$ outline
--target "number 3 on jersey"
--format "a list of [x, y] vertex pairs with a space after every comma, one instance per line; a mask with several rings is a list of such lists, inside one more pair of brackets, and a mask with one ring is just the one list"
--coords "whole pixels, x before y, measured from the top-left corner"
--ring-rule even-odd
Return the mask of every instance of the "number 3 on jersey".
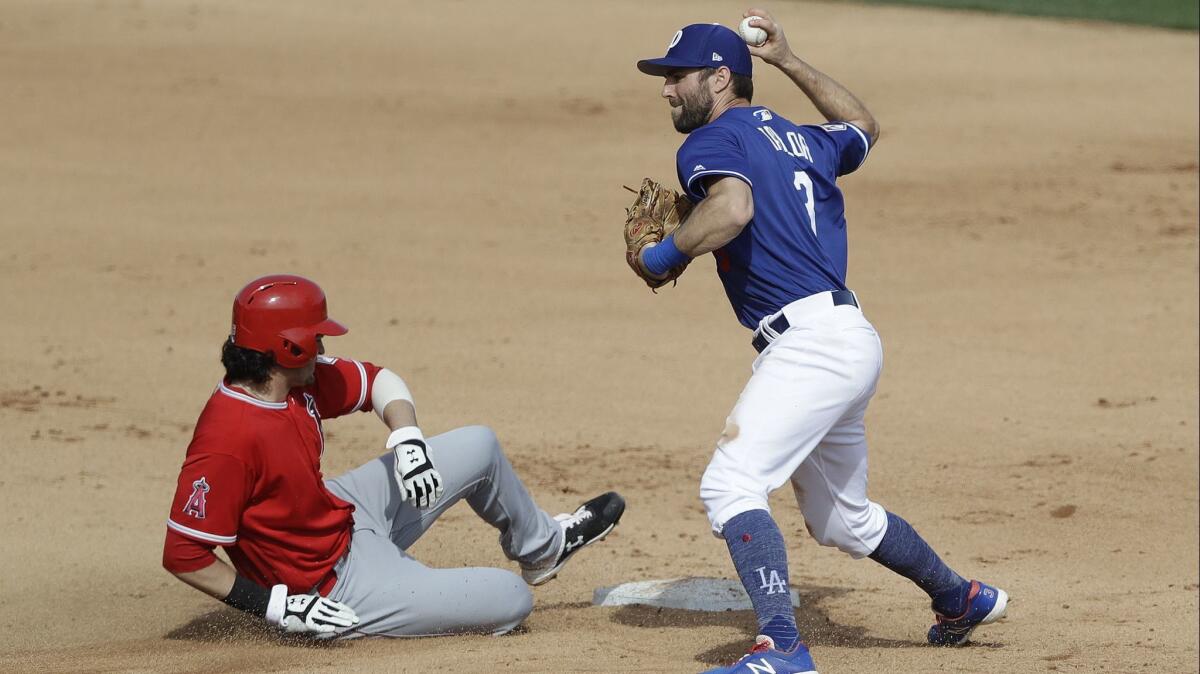
[[794, 178], [794, 186], [797, 191], [800, 191], [804, 202], [809, 224], [814, 236], [817, 234], [817, 226], [815, 214], [815, 198], [812, 181], [805, 171], [796, 171]]

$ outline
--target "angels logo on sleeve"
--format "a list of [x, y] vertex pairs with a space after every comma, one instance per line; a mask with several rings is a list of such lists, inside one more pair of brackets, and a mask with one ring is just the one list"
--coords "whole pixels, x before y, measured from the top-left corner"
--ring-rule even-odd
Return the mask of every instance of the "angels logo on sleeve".
[[204, 519], [206, 516], [206, 496], [210, 489], [205, 477], [202, 477], [192, 483], [193, 491], [183, 508], [183, 513], [199, 519]]

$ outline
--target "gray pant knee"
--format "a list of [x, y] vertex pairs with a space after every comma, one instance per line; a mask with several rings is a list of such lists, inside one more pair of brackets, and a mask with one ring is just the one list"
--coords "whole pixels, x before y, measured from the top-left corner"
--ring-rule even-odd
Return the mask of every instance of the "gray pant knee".
[[432, 444], [436, 448], [435, 465], [439, 457], [448, 457], [442, 460], [452, 461], [457, 465], [463, 467], [465, 474], [482, 475], [488, 473], [501, 454], [501, 450], [498, 438], [491, 428], [481, 425], [475, 425], [456, 429], [436, 438]]
[[[509, 586], [502, 591], [502, 596], [497, 602], [493, 634], [498, 635], [508, 633], [520, 625], [531, 613], [533, 609], [533, 595], [529, 588], [520, 577], [507, 571], [497, 570], [505, 576], [502, 582]], [[497, 580], [497, 586], [502, 581]]]

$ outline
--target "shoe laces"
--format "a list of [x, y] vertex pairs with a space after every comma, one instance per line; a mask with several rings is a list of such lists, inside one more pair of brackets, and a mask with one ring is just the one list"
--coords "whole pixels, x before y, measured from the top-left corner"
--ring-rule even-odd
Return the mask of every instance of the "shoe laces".
[[581, 508], [569, 515], [565, 514], [558, 516], [558, 518], [564, 528], [568, 529], [578, 525], [592, 518], [594, 514], [589, 508]]
[[769, 636], [763, 635], [757, 635], [755, 644], [749, 649], [749, 654], [756, 654], [765, 652], [775, 650], [775, 645], [773, 640]]
[[774, 642], [769, 636], [763, 635], [758, 635], [754, 644], [750, 648], [744, 656], [738, 660], [739, 663], [754, 655], [775, 650], [775, 646]]

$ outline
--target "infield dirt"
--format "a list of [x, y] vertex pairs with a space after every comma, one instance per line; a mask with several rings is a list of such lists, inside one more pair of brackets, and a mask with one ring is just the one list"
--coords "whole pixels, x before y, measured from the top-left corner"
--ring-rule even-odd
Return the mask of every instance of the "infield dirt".
[[[620, 232], [629, 186], [646, 174], [671, 180], [677, 143], [658, 81], [638, 74], [634, 60], [660, 54], [679, 25], [706, 20], [735, 25], [744, 6], [726, 2], [185, 2], [8, 0], [0, 11], [0, 306], [8, 341], [0, 386], [0, 653], [5, 671], [359, 671], [694, 672], [736, 658], [752, 639], [752, 616], [590, 607], [594, 587], [682, 575], [733, 576], [724, 545], [709, 534], [697, 481], [752, 362], [749, 333], [735, 323], [708, 258], [695, 262], [677, 287], [653, 296], [625, 268]], [[810, 540], [790, 494], [778, 492], [772, 504], [787, 537], [801, 625], [823, 672], [1197, 672], [1198, 642], [1198, 34], [928, 10], [778, 2], [771, 6], [799, 53], [858, 93], [879, 119], [884, 135], [863, 169], [844, 180], [851, 240], [850, 281], [884, 340], [886, 370], [869, 414], [873, 498], [909, 519], [960, 572], [1004, 586], [1014, 597], [1008, 619], [962, 650], [924, 646], [930, 612], [920, 591], [870, 561], [853, 561]], [[470, 423], [491, 424], [542, 506], [556, 513], [607, 487], [623, 492], [630, 508], [617, 532], [536, 593], [536, 612], [514, 636], [369, 641], [318, 648], [281, 644], [160, 569], [166, 510], [193, 423], [216, 380], [233, 292], [253, 276], [286, 270], [319, 279], [350, 334], [330, 342], [331, 351], [389, 365], [409, 381], [427, 434]], [[490, 530], [464, 506], [446, 516], [411, 552], [429, 565], [507, 565]], [[382, 452], [383, 434], [373, 415], [327, 424], [326, 475], [336, 475]], [[755, 100], [799, 121], [819, 118], [783, 75], [758, 64]]]

